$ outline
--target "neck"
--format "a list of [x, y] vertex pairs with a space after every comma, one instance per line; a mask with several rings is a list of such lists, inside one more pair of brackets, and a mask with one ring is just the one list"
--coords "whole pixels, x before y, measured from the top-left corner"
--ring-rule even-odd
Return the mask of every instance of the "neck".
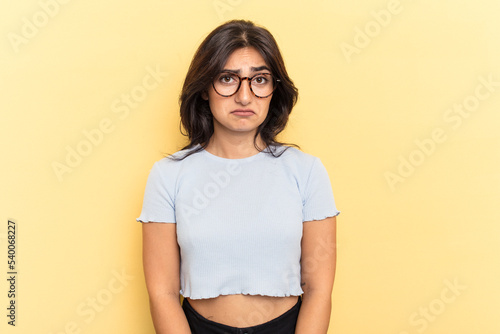
[[[206, 149], [210, 153], [217, 156], [229, 159], [239, 159], [249, 157], [259, 153], [254, 144], [254, 134], [250, 135], [237, 134], [230, 136], [221, 136], [214, 132], [210, 139]], [[256, 140], [257, 145], [262, 151], [266, 146], [259, 134]]]

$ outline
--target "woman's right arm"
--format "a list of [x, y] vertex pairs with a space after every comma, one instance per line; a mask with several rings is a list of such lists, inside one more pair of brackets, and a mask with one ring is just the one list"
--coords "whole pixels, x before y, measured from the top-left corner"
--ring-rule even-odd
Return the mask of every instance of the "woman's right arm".
[[176, 227], [176, 223], [142, 223], [143, 241], [143, 263], [146, 282], [150, 303], [151, 313], [155, 329], [157, 334], [191, 334], [189, 326], [186, 318], [181, 306], [179, 293], [180, 289], [180, 260], [179, 247], [177, 242]]

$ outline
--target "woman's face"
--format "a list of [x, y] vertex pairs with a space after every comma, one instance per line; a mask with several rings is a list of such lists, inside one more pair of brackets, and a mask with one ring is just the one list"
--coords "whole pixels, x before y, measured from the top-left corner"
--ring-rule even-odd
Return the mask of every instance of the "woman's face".
[[[258, 126], [264, 121], [267, 116], [272, 95], [265, 98], [259, 98], [254, 95], [250, 89], [249, 80], [243, 80], [239, 89], [235, 94], [229, 97], [224, 97], [218, 94], [211, 85], [208, 91], [208, 96], [205, 95], [205, 99], [208, 99], [210, 108], [213, 115], [214, 123], [214, 134], [219, 135], [252, 135], [252, 139]], [[227, 72], [236, 73], [240, 78], [248, 77], [252, 77], [257, 74], [266, 73], [270, 74], [271, 72], [260, 53], [253, 47], [248, 47], [235, 50], [228, 59], [222, 71]]]

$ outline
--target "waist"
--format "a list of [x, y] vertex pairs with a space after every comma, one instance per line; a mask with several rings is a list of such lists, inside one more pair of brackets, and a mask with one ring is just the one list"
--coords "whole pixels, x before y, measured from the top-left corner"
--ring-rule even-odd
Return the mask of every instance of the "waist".
[[298, 296], [276, 297], [257, 295], [250, 295], [236, 294], [234, 295], [222, 295], [215, 298], [203, 299], [194, 299], [186, 298], [193, 309], [203, 317], [211, 321], [235, 327], [250, 327], [265, 323], [274, 319], [282, 315], [298, 304]]

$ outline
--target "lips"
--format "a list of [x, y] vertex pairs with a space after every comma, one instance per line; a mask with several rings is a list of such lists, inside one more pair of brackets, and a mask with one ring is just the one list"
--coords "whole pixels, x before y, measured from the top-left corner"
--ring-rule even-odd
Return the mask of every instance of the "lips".
[[231, 112], [231, 113], [238, 116], [250, 116], [255, 114], [252, 110], [248, 109], [238, 109]]

